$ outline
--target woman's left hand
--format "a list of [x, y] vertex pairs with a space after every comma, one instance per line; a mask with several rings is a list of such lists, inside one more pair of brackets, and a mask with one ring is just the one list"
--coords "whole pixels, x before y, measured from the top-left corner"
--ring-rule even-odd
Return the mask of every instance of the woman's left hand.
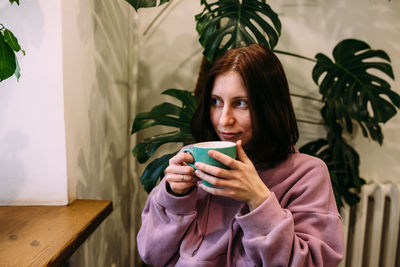
[[237, 141], [237, 160], [214, 150], [209, 151], [209, 156], [219, 161], [231, 169], [228, 170], [205, 164], [201, 162], [196, 162], [195, 165], [198, 170], [195, 172], [196, 176], [217, 187], [210, 187], [203, 184], [198, 185], [205, 191], [214, 195], [228, 197], [240, 201], [245, 201], [252, 211], [265, 201], [270, 196], [270, 191], [260, 178], [253, 164], [243, 150], [241, 140]]

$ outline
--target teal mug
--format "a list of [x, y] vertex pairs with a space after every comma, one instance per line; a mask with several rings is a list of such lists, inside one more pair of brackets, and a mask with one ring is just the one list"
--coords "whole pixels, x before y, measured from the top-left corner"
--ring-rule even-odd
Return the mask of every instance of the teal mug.
[[[208, 142], [196, 143], [191, 147], [185, 148], [181, 151], [190, 153], [193, 157], [195, 162], [202, 162], [207, 164], [225, 169], [229, 169], [227, 166], [216, 160], [212, 158], [208, 155], [208, 151], [213, 150], [218, 151], [235, 159], [236, 157], [236, 144], [232, 142], [224, 141], [212, 141]], [[203, 180], [203, 184], [209, 186], [213, 186], [213, 185]], [[196, 167], [191, 163], [186, 163], [189, 165], [196, 170]]]

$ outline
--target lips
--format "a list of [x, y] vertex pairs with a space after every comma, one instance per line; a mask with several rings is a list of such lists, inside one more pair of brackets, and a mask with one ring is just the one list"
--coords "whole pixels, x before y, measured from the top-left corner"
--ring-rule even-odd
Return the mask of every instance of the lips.
[[221, 132], [220, 130], [219, 134], [220, 132], [220, 137], [225, 140], [230, 140], [237, 139], [237, 138], [240, 134], [241, 133], [229, 132]]

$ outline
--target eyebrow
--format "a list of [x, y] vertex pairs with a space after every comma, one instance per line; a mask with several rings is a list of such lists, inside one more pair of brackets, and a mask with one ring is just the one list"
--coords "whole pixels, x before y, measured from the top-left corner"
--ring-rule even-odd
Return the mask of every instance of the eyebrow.
[[[233, 100], [241, 99], [247, 99], [249, 98], [245, 95], [239, 95], [241, 96], [236, 96], [231, 99], [235, 99]], [[211, 94], [211, 97], [215, 97], [222, 98], [220, 96], [215, 94]]]

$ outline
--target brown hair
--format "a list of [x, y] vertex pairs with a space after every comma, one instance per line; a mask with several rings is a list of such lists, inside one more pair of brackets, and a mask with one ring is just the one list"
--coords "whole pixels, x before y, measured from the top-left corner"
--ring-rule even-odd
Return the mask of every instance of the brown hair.
[[237, 72], [241, 77], [244, 83], [249, 100], [249, 105], [253, 134], [252, 139], [246, 147], [246, 152], [250, 157], [258, 162], [268, 163], [269, 165], [273, 165], [287, 158], [288, 154], [294, 151], [294, 146], [298, 139], [299, 135], [295, 115], [289, 93], [288, 83], [282, 66], [279, 60], [273, 52], [264, 46], [257, 44], [231, 49], [213, 64], [210, 70], [204, 87], [200, 95], [199, 104], [192, 120], [191, 130], [193, 136], [197, 141], [218, 140], [219, 138], [215, 132], [210, 120], [210, 109], [211, 93], [215, 79], [219, 75], [231, 71]]

